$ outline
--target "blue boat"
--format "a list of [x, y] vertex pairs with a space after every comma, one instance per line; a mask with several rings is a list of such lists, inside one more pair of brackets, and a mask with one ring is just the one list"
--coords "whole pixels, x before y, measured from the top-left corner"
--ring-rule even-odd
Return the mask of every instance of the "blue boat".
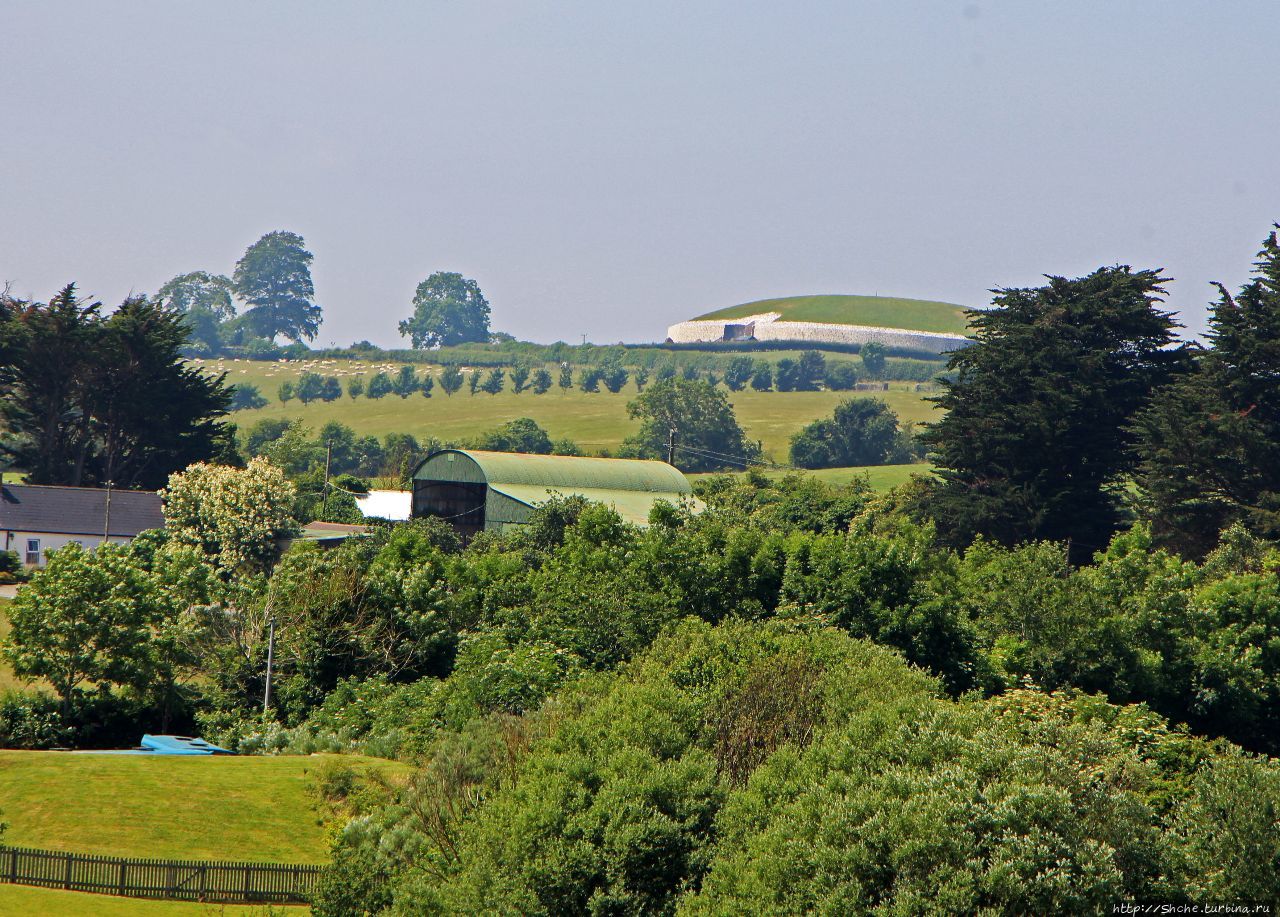
[[206, 742], [201, 738], [172, 735], [158, 735], [144, 734], [139, 747], [131, 749], [105, 750], [78, 750], [73, 753], [82, 754], [143, 755], [189, 756], [233, 755], [237, 753]]
[[233, 754], [235, 753], [207, 742], [203, 739], [185, 736], [144, 734], [140, 744], [142, 749], [155, 754], [172, 755], [202, 755]]

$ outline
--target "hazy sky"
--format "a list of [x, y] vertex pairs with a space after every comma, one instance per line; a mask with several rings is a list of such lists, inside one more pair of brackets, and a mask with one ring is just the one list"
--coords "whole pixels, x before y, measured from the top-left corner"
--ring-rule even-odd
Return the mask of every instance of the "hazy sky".
[[306, 237], [325, 322], [315, 343], [396, 342], [416, 283], [437, 269], [475, 277], [493, 305], [494, 327], [531, 340], [660, 340], [667, 324], [707, 309], [770, 296], [830, 292], [884, 293], [983, 305], [992, 286], [1035, 284], [1040, 273], [1078, 275], [1104, 263], [1167, 268], [1172, 305], [1198, 331], [1214, 279], [1238, 285], [1280, 208], [1280, 108], [1275, 100], [1280, 27], [1274, 2], [1098, 2], [697, 2], [244, 2], [0, 2], [0, 279], [42, 299], [71, 279], [109, 303], [197, 268], [230, 274], [244, 248], [270, 229], [290, 229]]

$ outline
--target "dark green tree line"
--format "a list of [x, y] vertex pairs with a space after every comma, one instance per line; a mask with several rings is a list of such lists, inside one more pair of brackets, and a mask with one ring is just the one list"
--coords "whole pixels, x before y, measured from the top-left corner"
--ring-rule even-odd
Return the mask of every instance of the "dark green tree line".
[[1164, 279], [1157, 272], [1120, 266], [1100, 269], [1078, 280], [1052, 276], [1042, 288], [997, 290], [992, 309], [971, 312], [977, 344], [954, 353], [947, 366], [955, 378], [942, 381], [946, 392], [935, 400], [947, 413], [921, 436], [932, 452], [941, 480], [924, 501], [925, 513], [937, 521], [940, 535], [951, 544], [964, 545], [981, 535], [1009, 544], [1036, 539], [1072, 541], [1074, 556], [1083, 560], [1109, 541], [1121, 518], [1120, 477], [1134, 467], [1132, 421], [1157, 388], [1170, 382], [1188, 363], [1186, 351], [1174, 346], [1174, 321], [1161, 307]]
[[6, 353], [0, 368], [0, 416], [6, 431], [1, 447], [8, 462], [28, 472], [31, 483], [91, 485], [112, 481], [116, 486], [155, 488], [163, 484], [171, 472], [226, 452], [231, 445], [227, 427], [221, 420], [229, 408], [231, 393], [221, 380], [189, 366], [179, 356], [188, 336], [183, 315], [133, 296], [107, 317], [102, 314], [101, 303], [80, 298], [72, 284], [45, 303], [7, 300], [0, 313], [0, 334]]
[[1215, 545], [1218, 532], [1237, 521], [1254, 532], [1272, 538], [1280, 534], [1280, 248], [1274, 231], [1266, 240], [1255, 264], [1255, 275], [1234, 297], [1223, 286], [1209, 316], [1209, 348], [1196, 354], [1193, 370], [1157, 394], [1151, 406], [1139, 415], [1133, 428], [1137, 436], [1139, 507], [1162, 542], [1189, 556], [1202, 556]]

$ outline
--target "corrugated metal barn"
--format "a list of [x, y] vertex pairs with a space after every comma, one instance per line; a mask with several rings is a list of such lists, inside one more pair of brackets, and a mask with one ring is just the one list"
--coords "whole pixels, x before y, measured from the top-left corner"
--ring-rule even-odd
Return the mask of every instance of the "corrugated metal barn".
[[525, 454], [450, 449], [434, 453], [421, 462], [413, 474], [412, 517], [436, 516], [447, 520], [465, 535], [527, 523], [535, 506], [554, 496], [578, 495], [613, 507], [627, 521], [645, 526], [654, 503], [660, 499], [675, 504], [691, 497], [692, 490], [683, 473], [665, 462]]

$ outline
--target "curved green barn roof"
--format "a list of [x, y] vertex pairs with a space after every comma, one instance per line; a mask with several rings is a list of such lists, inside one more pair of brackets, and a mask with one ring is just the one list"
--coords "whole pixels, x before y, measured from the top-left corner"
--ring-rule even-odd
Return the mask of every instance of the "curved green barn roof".
[[525, 522], [532, 507], [554, 495], [579, 495], [614, 507], [625, 519], [643, 526], [655, 501], [664, 499], [675, 504], [693, 493], [690, 484], [678, 469], [659, 461], [575, 457], [449, 449], [431, 454], [418, 465], [412, 477], [418, 482], [439, 481], [487, 485], [485, 528]]
[[501, 488], [502, 484], [543, 486], [553, 488], [566, 487], [672, 493], [693, 493], [691, 487], [684, 475], [671, 465], [657, 461], [545, 455], [451, 449], [436, 452], [423, 461], [413, 473], [416, 479], [427, 466], [438, 467], [440, 459], [450, 454], [463, 455], [475, 462], [489, 485]]

